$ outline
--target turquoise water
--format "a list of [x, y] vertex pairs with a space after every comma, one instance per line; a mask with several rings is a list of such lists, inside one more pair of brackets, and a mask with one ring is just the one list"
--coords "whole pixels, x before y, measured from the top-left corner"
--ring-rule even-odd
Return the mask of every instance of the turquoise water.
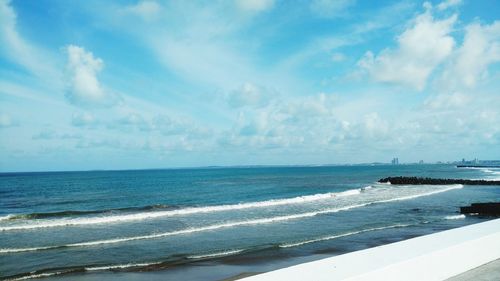
[[399, 186], [375, 183], [382, 177], [404, 175], [447, 178], [492, 179], [500, 178], [500, 169], [458, 169], [450, 165], [279, 167], [245, 168], [211, 168], [164, 170], [27, 173], [0, 173], [0, 278], [7, 279], [30, 277], [76, 278], [87, 280], [113, 272], [117, 274], [147, 271], [169, 272], [173, 265], [182, 265], [186, 272], [201, 261], [211, 261], [215, 267], [218, 262], [238, 261], [243, 264], [271, 258], [280, 260], [323, 254], [331, 255], [360, 249], [481, 221], [488, 218], [466, 217], [457, 214], [458, 207], [473, 202], [499, 201], [500, 197], [500, 186]]

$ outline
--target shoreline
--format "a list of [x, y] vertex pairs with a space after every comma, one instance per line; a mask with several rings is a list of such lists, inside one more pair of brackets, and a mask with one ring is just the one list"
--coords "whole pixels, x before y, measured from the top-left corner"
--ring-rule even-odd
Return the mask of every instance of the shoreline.
[[353, 280], [445, 280], [459, 275], [500, 258], [500, 219], [493, 220], [410, 239], [394, 243], [311, 262], [301, 264], [245, 278], [238, 280], [245, 281], [302, 280], [305, 275], [317, 281]]

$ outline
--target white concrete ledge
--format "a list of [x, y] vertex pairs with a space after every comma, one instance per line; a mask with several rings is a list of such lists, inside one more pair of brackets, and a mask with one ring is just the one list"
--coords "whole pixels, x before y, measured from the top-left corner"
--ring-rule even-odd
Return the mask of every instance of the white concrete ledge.
[[394, 243], [302, 264], [242, 279], [244, 281], [274, 281], [285, 280], [289, 281], [300, 280], [326, 281], [343, 280], [405, 280], [409, 281], [434, 280], [444, 280], [500, 258], [500, 219], [489, 221]]

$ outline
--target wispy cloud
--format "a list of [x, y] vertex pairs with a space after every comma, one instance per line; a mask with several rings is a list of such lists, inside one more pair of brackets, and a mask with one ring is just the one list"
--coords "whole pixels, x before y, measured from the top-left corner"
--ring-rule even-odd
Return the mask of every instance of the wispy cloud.
[[60, 78], [60, 74], [52, 64], [55, 60], [51, 54], [23, 38], [19, 33], [17, 29], [17, 14], [11, 6], [9, 0], [0, 0], [0, 41], [2, 46], [0, 49], [5, 54], [8, 59], [24, 68], [36, 76], [52, 80], [52, 83], [58, 83]]
[[346, 15], [346, 10], [350, 7], [356, 4], [356, 0], [313, 0], [310, 4], [310, 8], [313, 13], [321, 17], [329, 18], [342, 17]]

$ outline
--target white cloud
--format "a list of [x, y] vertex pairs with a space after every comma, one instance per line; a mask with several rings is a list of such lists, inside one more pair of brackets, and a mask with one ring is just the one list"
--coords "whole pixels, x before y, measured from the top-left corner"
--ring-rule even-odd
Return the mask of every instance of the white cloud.
[[149, 21], [154, 19], [158, 16], [161, 11], [161, 6], [155, 1], [150, 1], [147, 0], [143, 1], [139, 1], [137, 4], [128, 6], [124, 8], [123, 7], [123, 12], [132, 14], [138, 16], [142, 17], [144, 20]]
[[462, 108], [471, 102], [472, 102], [472, 96], [459, 92], [453, 92], [455, 93], [438, 95], [427, 99], [424, 103], [425, 107], [435, 110], [440, 110], [452, 108]]
[[271, 9], [274, 5], [274, 0], [238, 0], [236, 1], [238, 8], [239, 8], [244, 11], [253, 12], [263, 12]]
[[97, 77], [98, 73], [101, 71], [104, 65], [103, 61], [99, 58], [95, 58], [91, 52], [87, 52], [84, 48], [78, 46], [70, 45], [66, 48], [68, 56], [67, 71], [68, 69], [68, 82], [69, 80], [68, 90], [66, 96], [70, 102], [76, 105], [87, 106], [108, 106], [116, 104], [118, 97], [102, 86]]
[[256, 148], [272, 148], [272, 149], [311, 144], [319, 144], [323, 145], [327, 143], [332, 132], [338, 125], [333, 112], [333, 106], [335, 102], [334, 96], [321, 93], [310, 97], [295, 98], [286, 100], [276, 99], [270, 102], [267, 106], [247, 111], [240, 112], [236, 122], [231, 132], [223, 135], [219, 141], [222, 144], [229, 144], [235, 146], [248, 146]]
[[12, 118], [9, 114], [4, 113], [0, 113], [0, 128], [5, 128], [15, 126], [19, 125], [17, 124], [19, 123], [14, 120]]
[[469, 93], [465, 94], [456, 92], [451, 94], [442, 94], [430, 96], [424, 103], [416, 119], [420, 126], [420, 130], [419, 135], [429, 143], [437, 143], [444, 141], [449, 144], [466, 149], [470, 146], [474, 145], [493, 144], [500, 144], [500, 127], [496, 125], [500, 123], [500, 113], [498, 110], [498, 104], [500, 104], [500, 97], [495, 93], [491, 94], [480, 92]]
[[96, 119], [92, 114], [85, 112], [81, 112], [77, 113], [74, 113], [72, 117], [72, 125], [78, 127], [85, 127], [92, 126], [97, 124], [97, 120]]
[[445, 10], [451, 7], [454, 7], [459, 5], [462, 4], [462, 0], [446, 0], [437, 5], [438, 10]]
[[343, 61], [347, 58], [344, 54], [337, 52], [331, 55], [331, 60], [334, 62], [339, 62]]
[[136, 112], [132, 112], [116, 120], [108, 122], [106, 127], [109, 129], [119, 130], [126, 133], [137, 131], [156, 133], [163, 136], [181, 136], [192, 139], [197, 139], [201, 137], [206, 139], [210, 134], [210, 129], [201, 126], [186, 117], [178, 116], [173, 117], [163, 114], [158, 114], [148, 117]]
[[358, 65], [367, 71], [375, 81], [402, 84], [410, 86], [418, 90], [423, 90], [429, 77], [434, 69], [448, 57], [452, 53], [455, 42], [453, 38], [449, 35], [458, 16], [455, 15], [443, 20], [435, 20], [428, 9], [426, 12], [417, 16], [410, 27], [403, 32], [398, 38], [398, 47], [395, 49], [386, 49], [377, 55], [375, 55], [369, 50], [359, 62]]
[[243, 106], [258, 107], [265, 106], [271, 98], [272, 93], [264, 87], [258, 86], [247, 82], [242, 85], [237, 89], [229, 93], [226, 98], [229, 105], [233, 107], [245, 107]]
[[389, 125], [387, 121], [382, 119], [377, 112], [374, 112], [367, 114], [364, 116], [363, 125], [366, 133], [370, 138], [375, 140], [378, 138], [387, 136], [389, 129]]
[[354, 0], [313, 0], [310, 4], [310, 8], [313, 13], [321, 17], [330, 18], [340, 17], [345, 15], [345, 10], [351, 6], [352, 6], [357, 2]]
[[47, 140], [52, 139], [56, 137], [56, 132], [52, 130], [45, 129], [45, 130], [40, 131], [39, 133], [32, 136], [32, 139], [37, 140]]
[[444, 71], [441, 83], [443, 87], [452, 89], [464, 86], [471, 88], [475, 86], [482, 79], [487, 77], [488, 66], [492, 64], [500, 61], [500, 21], [496, 21], [490, 25], [482, 25], [478, 23], [473, 23], [465, 27], [465, 37], [463, 43], [457, 51], [452, 61]]

